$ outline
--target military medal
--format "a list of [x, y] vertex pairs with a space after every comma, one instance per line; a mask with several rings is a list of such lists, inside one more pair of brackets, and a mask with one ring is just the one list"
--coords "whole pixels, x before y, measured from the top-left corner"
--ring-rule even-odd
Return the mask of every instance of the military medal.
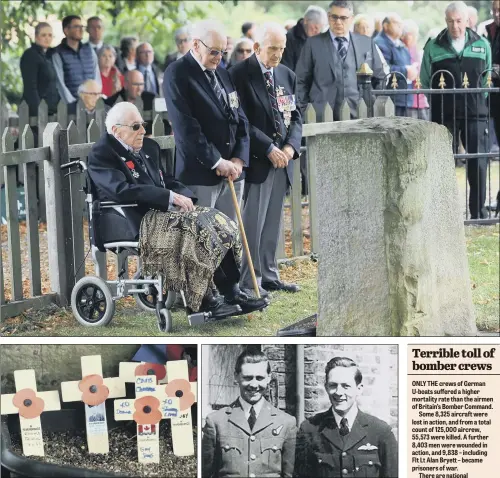
[[232, 91], [234, 92], [229, 93], [228, 97], [229, 99], [229, 103], [231, 108], [238, 108], [239, 106], [239, 101], [238, 96], [236, 91]]
[[284, 95], [284, 87], [280, 86], [275, 87], [276, 97], [279, 97]]
[[122, 157], [121, 158], [129, 169], [133, 177], [137, 179], [140, 175], [139, 174], [135, 169], [135, 165], [133, 161], [132, 160], [128, 160], [127, 162], [126, 158]]
[[165, 188], [165, 185], [162, 171], [160, 170], [159, 169], [160, 183], [163, 188]]

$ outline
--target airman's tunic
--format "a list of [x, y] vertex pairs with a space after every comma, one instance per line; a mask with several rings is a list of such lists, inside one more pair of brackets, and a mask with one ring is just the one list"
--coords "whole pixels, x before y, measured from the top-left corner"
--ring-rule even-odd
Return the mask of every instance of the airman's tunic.
[[265, 402], [251, 431], [241, 403], [237, 400], [231, 405], [208, 415], [203, 432], [202, 449], [202, 476], [208, 478], [244, 477], [255, 478], [271, 478], [278, 477], [289, 478], [293, 475], [296, 433], [296, 423], [295, 418]]
[[320, 413], [303, 422], [298, 433], [297, 442], [294, 478], [301, 478], [349, 478], [353, 477], [374, 478], [398, 478], [398, 450], [396, 440], [388, 424], [377, 418], [359, 411], [348, 434], [342, 437], [330, 407], [328, 411]]

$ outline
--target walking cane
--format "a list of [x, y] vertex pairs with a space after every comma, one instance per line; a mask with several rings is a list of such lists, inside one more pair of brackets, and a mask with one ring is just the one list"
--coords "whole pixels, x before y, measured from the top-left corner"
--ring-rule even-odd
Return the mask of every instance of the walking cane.
[[250, 252], [242, 219], [239, 205], [234, 187], [233, 179], [228, 178], [229, 186], [231, 191], [233, 203], [236, 211], [240, 232], [245, 252], [248, 262], [249, 269], [251, 274], [253, 284], [255, 292], [257, 298], [261, 298], [258, 285]]

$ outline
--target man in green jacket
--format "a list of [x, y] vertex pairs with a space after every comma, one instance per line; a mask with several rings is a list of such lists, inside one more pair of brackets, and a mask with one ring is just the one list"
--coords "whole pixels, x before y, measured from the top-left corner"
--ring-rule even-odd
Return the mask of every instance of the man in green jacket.
[[[491, 67], [491, 49], [488, 41], [467, 27], [468, 12], [466, 4], [460, 0], [449, 4], [445, 11], [447, 27], [434, 38], [429, 40], [425, 46], [421, 70], [421, 82], [423, 88], [473, 88], [486, 86], [488, 74], [487, 70]], [[430, 94], [431, 120], [446, 126], [453, 136], [455, 153], [459, 137], [468, 153], [486, 153], [489, 149], [487, 122], [489, 116], [487, 95], [480, 93], [439, 94]], [[468, 158], [467, 175], [470, 187], [469, 205], [471, 219], [486, 218], [488, 213], [484, 207], [486, 195], [487, 158]]]

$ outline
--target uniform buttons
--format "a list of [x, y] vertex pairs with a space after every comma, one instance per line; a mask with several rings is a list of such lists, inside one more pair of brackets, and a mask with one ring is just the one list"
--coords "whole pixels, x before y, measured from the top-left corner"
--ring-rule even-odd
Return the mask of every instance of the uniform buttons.
[[229, 146], [230, 144], [231, 143], [227, 143], [225, 144]]
[[277, 450], [277, 446], [276, 445], [271, 448], [275, 451]]
[[251, 460], [255, 460], [256, 459], [256, 455], [255, 454], [251, 454], [250, 457]]
[[343, 470], [342, 468], [342, 474], [347, 475], [348, 474], [348, 470], [344, 468]]
[[255, 478], [256, 475], [252, 473], [250, 473], [249, 476], [249, 478]]
[[256, 440], [256, 437], [252, 435], [251, 437], [250, 435], [250, 439], [252, 442]]
[[276, 137], [276, 133], [273, 133], [273, 137]]
[[231, 449], [230, 448], [230, 446], [229, 445], [225, 445], [224, 449], [225, 448], [227, 450]]
[[370, 466], [374, 464], [372, 463], [374, 462], [370, 461], [368, 463]]
[[322, 463], [322, 459], [320, 458], [318, 458], [318, 463]]
[[348, 454], [346, 452], [342, 452], [342, 456], [344, 457]]
[[356, 471], [359, 471], [359, 467], [356, 467]]

